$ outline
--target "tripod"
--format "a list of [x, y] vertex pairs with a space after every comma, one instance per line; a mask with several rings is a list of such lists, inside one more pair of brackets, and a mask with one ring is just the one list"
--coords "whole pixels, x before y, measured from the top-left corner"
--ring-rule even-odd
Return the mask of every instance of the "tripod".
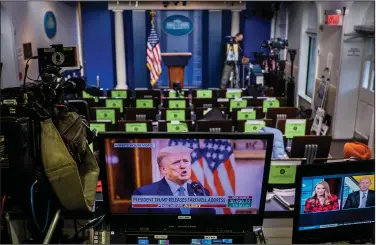
[[238, 58], [235, 52], [234, 43], [232, 39], [228, 45], [228, 48], [226, 58], [225, 68], [224, 69], [226, 73], [229, 71], [231, 72], [228, 74], [223, 74], [227, 77], [224, 78], [227, 80], [226, 83], [226, 88], [230, 80], [230, 84], [229, 87], [232, 88], [237, 88], [238, 86], [238, 77], [237, 60]]

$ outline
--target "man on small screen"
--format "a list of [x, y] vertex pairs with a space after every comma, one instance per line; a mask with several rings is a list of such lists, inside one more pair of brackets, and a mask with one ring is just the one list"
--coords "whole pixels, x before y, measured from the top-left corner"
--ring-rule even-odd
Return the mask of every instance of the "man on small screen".
[[[192, 149], [181, 146], [172, 146], [161, 149], [157, 157], [157, 161], [160, 172], [163, 176], [161, 180], [151, 184], [139, 188], [134, 191], [133, 195], [142, 196], [209, 196], [210, 192], [199, 183], [199, 188], [193, 188], [191, 181], [190, 183], [191, 173], [191, 155]], [[184, 208], [178, 209], [174, 208], [131, 208], [131, 212], [136, 213], [147, 213], [190, 214], [216, 214], [215, 209], [209, 208], [191, 208], [193, 209]]]
[[356, 191], [348, 195], [346, 202], [343, 208], [343, 209], [360, 208], [370, 207], [375, 206], [375, 194], [374, 190], [369, 190], [369, 188], [372, 183], [370, 178], [368, 177], [363, 177], [359, 182], [359, 191]]

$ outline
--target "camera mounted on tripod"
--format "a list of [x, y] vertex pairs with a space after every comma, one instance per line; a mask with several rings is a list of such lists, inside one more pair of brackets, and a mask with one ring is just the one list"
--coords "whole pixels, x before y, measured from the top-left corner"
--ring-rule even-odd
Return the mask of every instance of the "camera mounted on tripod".
[[[9, 132], [20, 119], [25, 121], [23, 129], [25, 136], [20, 143], [15, 144], [10, 138], [19, 138], [20, 131], [12, 134], [4, 133], [6, 148], [11, 149], [20, 144], [26, 147], [24, 155], [26, 164], [29, 168], [20, 168], [15, 165], [10, 167], [10, 172], [15, 176], [27, 176], [27, 181], [19, 183], [21, 189], [30, 189], [30, 183], [36, 186], [35, 193], [40, 193], [36, 199], [40, 202], [51, 202], [51, 209], [78, 210], [88, 211], [92, 210], [95, 197], [95, 188], [99, 170], [96, 160], [89, 147], [92, 142], [93, 135], [88, 126], [88, 122], [80, 115], [74, 112], [66, 99], [66, 94], [74, 94], [84, 90], [86, 86], [85, 80], [77, 77], [65, 78], [61, 73], [64, 67], [77, 67], [77, 56], [75, 47], [64, 47], [60, 45], [52, 45], [51, 48], [38, 48], [38, 56], [30, 57], [25, 67], [24, 84], [17, 87], [2, 89], [1, 94], [2, 129], [7, 128]], [[28, 63], [31, 59], [38, 59], [39, 76], [36, 80], [27, 77]], [[13, 196], [17, 196], [17, 204], [30, 218], [27, 195], [19, 194], [22, 192], [12, 192]], [[9, 162], [14, 162], [17, 155], [13, 154]], [[69, 193], [64, 189], [67, 185], [72, 187]], [[33, 81], [26, 84], [26, 78]], [[9, 124], [2, 123], [8, 118]], [[37, 224], [40, 232], [44, 233]]]
[[226, 36], [227, 39], [228, 37], [228, 42], [227, 43], [231, 45], [235, 44], [236, 42], [236, 36]]
[[279, 50], [277, 51], [284, 49], [288, 47], [288, 40], [279, 38], [274, 38], [270, 40], [266, 40], [262, 42], [261, 47], [261, 48], [273, 50]]

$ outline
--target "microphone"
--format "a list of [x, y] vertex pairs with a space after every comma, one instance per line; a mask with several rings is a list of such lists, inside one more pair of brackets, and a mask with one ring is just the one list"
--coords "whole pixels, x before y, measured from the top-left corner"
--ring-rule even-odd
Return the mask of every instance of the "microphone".
[[73, 94], [81, 91], [85, 90], [86, 86], [86, 83], [84, 79], [80, 78], [77, 78], [73, 77], [69, 79], [68, 79], [65, 83], [63, 87], [64, 92]]
[[197, 182], [193, 182], [191, 183], [192, 187], [193, 190], [196, 196], [196, 194], [202, 195], [203, 193], [203, 196], [207, 196], [206, 195], [205, 191], [201, 183]]

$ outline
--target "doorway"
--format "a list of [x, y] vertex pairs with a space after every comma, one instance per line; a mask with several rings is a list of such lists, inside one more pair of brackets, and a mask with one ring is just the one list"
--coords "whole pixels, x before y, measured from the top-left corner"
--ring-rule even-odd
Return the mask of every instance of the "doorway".
[[374, 38], [365, 38], [365, 49], [361, 79], [361, 82], [359, 88], [359, 95], [357, 105], [357, 112], [355, 128], [355, 135], [360, 137], [368, 141], [368, 145], [373, 149], [374, 145], [374, 116], [375, 100], [374, 102], [375, 90], [375, 67], [374, 42]]

